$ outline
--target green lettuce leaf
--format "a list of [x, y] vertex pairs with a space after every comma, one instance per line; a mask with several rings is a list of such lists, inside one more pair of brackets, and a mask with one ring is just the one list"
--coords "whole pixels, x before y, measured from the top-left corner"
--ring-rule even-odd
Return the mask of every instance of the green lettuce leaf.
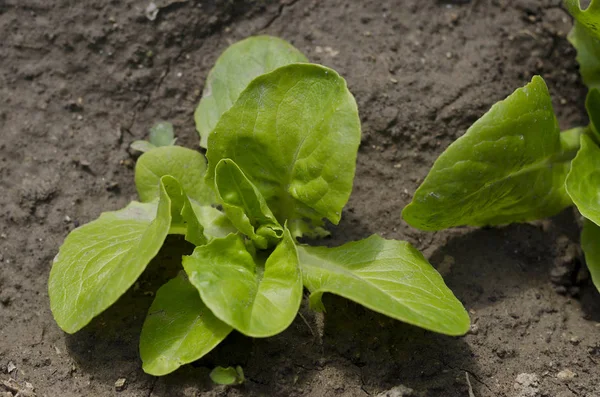
[[577, 60], [580, 66], [580, 73], [586, 85], [590, 88], [600, 88], [600, 1], [596, 0], [592, 0], [589, 6], [585, 10], [581, 10], [580, 0], [565, 0], [565, 5], [570, 13], [575, 19], [573, 27], [567, 38], [577, 50]]
[[246, 177], [237, 165], [231, 159], [223, 159], [218, 164], [215, 171], [215, 190], [224, 210], [237, 229], [252, 239], [258, 248], [266, 249], [268, 245], [279, 241], [283, 235], [283, 229], [277, 221], [258, 190]]
[[578, 22], [591, 32], [598, 38], [600, 38], [600, 0], [591, 0], [590, 3], [586, 9], [581, 8], [580, 0], [563, 0], [568, 11], [575, 19]]
[[263, 265], [252, 256], [247, 250], [242, 237], [233, 234], [223, 239], [216, 239], [204, 246], [197, 247], [192, 255], [184, 257], [183, 266], [192, 284], [199, 290], [203, 301], [217, 317], [243, 334], [254, 337], [268, 337], [281, 332], [291, 324], [299, 308], [302, 296], [302, 281], [295, 244], [287, 228], [282, 240]]
[[572, 159], [578, 148], [577, 136], [581, 130], [560, 133], [547, 88], [542, 78], [537, 75], [528, 85], [517, 90], [505, 100], [497, 103], [460, 138], [453, 143], [436, 161], [423, 183], [416, 192], [412, 201], [403, 211], [403, 216], [407, 223], [422, 230], [438, 230], [461, 225], [481, 226], [523, 222], [553, 215], [572, 204], [563, 186]]
[[579, 64], [579, 71], [584, 82], [589, 88], [600, 87], [600, 1], [596, 0], [592, 0], [587, 9], [582, 10], [579, 0], [565, 0], [565, 5], [570, 14], [576, 19], [570, 33], [569, 31], [568, 39], [577, 51], [577, 61]]
[[384, 315], [433, 331], [450, 335], [463, 335], [469, 330], [470, 322], [467, 312], [447, 287], [439, 274], [416, 249], [407, 242], [383, 239], [376, 234], [366, 239], [346, 244], [336, 248], [301, 246], [297, 246], [305, 287], [311, 292], [310, 299], [311, 306], [318, 310], [324, 310], [321, 300], [322, 294], [327, 292], [342, 296]]
[[575, 20], [574, 26], [567, 36], [569, 41], [577, 51], [577, 55], [576, 59], [580, 67], [579, 71], [585, 84], [590, 88], [600, 88], [600, 39], [582, 24]]
[[307, 219], [316, 227], [321, 226], [324, 217], [337, 225], [352, 188], [358, 146], [360, 142], [360, 122], [355, 100], [347, 88], [344, 80], [334, 71], [323, 66], [308, 64], [295, 64], [282, 67], [255, 79], [242, 93], [230, 111], [224, 114], [209, 139], [207, 179], [213, 182], [216, 166], [221, 159], [230, 158], [239, 166], [264, 197], [280, 224], [287, 222], [294, 236], [298, 236], [303, 228], [297, 225]]
[[199, 221], [204, 227], [204, 235], [209, 240], [216, 238], [222, 238], [232, 233], [236, 233], [237, 229], [232, 224], [227, 216], [222, 212], [217, 209], [210, 206], [202, 205], [193, 200], [190, 200], [193, 209]]
[[590, 120], [590, 129], [593, 134], [593, 136], [596, 140], [596, 143], [600, 144], [600, 90], [593, 88], [588, 93], [586, 100], [586, 107]]
[[130, 146], [131, 149], [142, 152], [147, 152], [156, 148], [156, 146], [151, 143], [151, 142], [143, 140], [137, 140], [133, 142], [132, 142]]
[[[189, 218], [190, 212], [184, 209], [186, 201], [177, 195], [182, 188], [173, 177], [162, 177], [159, 186], [160, 197], [158, 202], [145, 203], [133, 202], [122, 210], [102, 213], [98, 219], [72, 231], [67, 237], [54, 260], [49, 279], [49, 293], [51, 310], [58, 325], [67, 333], [74, 333], [89, 323], [91, 319], [113, 304], [140, 276], [150, 261], [158, 252], [171, 228], [171, 222], [174, 215], [183, 222], [193, 225], [189, 235], [192, 240], [200, 239], [201, 227], [196, 220]], [[175, 193], [175, 201], [168, 195]]]
[[197, 291], [185, 277], [178, 276], [164, 285], [158, 290], [155, 298], [150, 308], [142, 329], [140, 341], [140, 355], [143, 362], [143, 368], [146, 373], [156, 376], [168, 374], [183, 365], [194, 361], [205, 355], [221, 342], [230, 332], [232, 328], [215, 317], [202, 301]]
[[581, 136], [581, 148], [572, 162], [571, 170], [566, 181], [566, 190], [583, 216], [600, 226], [600, 149], [587, 134]]
[[174, 144], [176, 139], [174, 137], [174, 129], [172, 123], [162, 121], [155, 124], [150, 130], [149, 139], [150, 143], [157, 147], [170, 146]]
[[241, 366], [231, 367], [226, 367], [226, 368], [218, 366], [211, 371], [210, 376], [211, 380], [216, 384], [223, 385], [236, 385], [243, 384], [245, 380], [243, 370]]
[[178, 146], [163, 146], [146, 152], [137, 160], [135, 172], [135, 183], [141, 202], [148, 202], [156, 199], [159, 195], [160, 178], [166, 175], [172, 176], [178, 180], [189, 197], [204, 205], [209, 205], [215, 202], [214, 190], [206, 184], [204, 180], [206, 169], [206, 161], [203, 155], [193, 150]]
[[218, 59], [214, 67], [210, 72], [207, 79], [201, 100], [195, 112], [194, 117], [201, 140], [200, 145], [206, 149], [208, 136], [214, 129], [222, 115], [231, 108], [240, 94], [254, 78], [288, 64], [300, 62], [308, 62], [305, 56], [293, 46], [285, 41], [276, 37], [266, 36], [254, 36], [238, 42], [230, 46]]
[[594, 284], [600, 292], [600, 226], [593, 222], [586, 219], [584, 225], [581, 237], [581, 245], [584, 252], [586, 263], [591, 275]]
[[171, 176], [168, 175], [161, 177], [159, 184], [163, 186], [171, 202], [171, 225], [169, 229], [169, 234], [183, 234], [186, 240], [195, 245], [202, 245], [206, 243], [207, 239], [204, 234], [204, 228], [195, 212], [190, 200], [186, 194], [178, 180]]

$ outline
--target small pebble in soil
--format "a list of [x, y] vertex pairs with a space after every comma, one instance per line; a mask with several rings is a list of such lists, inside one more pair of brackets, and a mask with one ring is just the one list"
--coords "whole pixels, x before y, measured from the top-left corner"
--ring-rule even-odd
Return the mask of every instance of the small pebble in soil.
[[394, 387], [393, 388], [386, 391], [380, 393], [375, 396], [377, 397], [409, 397], [414, 396], [414, 391], [411, 389], [403, 385], [399, 385]]
[[574, 345], [578, 345], [580, 341], [580, 338], [578, 336], [574, 336], [570, 338], [570, 343], [572, 343]]
[[565, 369], [556, 374], [556, 378], [566, 381], [571, 380], [577, 376], [577, 374], [569, 369]]
[[539, 396], [539, 378], [537, 374], [521, 373], [516, 378], [513, 387], [518, 393], [516, 396], [519, 397], [535, 397]]
[[115, 390], [118, 391], [122, 391], [125, 389], [126, 383], [126, 378], [119, 378], [115, 383]]
[[17, 369], [16, 365], [11, 361], [10, 360], [7, 366], [7, 373], [9, 374], [11, 373]]
[[472, 324], [469, 331], [469, 334], [476, 335], [479, 333], [479, 326], [476, 324]]

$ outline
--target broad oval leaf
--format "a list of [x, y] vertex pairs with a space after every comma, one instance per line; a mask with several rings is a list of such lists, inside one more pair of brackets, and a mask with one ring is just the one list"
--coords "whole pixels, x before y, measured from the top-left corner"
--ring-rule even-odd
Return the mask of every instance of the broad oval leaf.
[[204, 246], [197, 247], [192, 255], [184, 257], [183, 264], [192, 284], [199, 290], [203, 301], [217, 317], [243, 334], [254, 337], [268, 337], [281, 332], [291, 324], [299, 308], [302, 296], [302, 281], [295, 244], [287, 228], [282, 240], [263, 265], [255, 263], [255, 259], [246, 249], [242, 237], [233, 234], [223, 239], [216, 239]]
[[215, 317], [202, 301], [197, 290], [186, 278], [179, 276], [169, 281], [158, 290], [155, 298], [150, 308], [142, 329], [140, 341], [140, 355], [143, 362], [143, 369], [146, 373], [156, 376], [168, 374], [183, 365], [197, 360], [209, 352], [223, 340], [230, 332], [232, 328]]
[[49, 279], [49, 292], [51, 309], [58, 325], [68, 333], [76, 332], [90, 322], [92, 318], [99, 314], [115, 302], [139, 277], [153, 257], [157, 254], [169, 233], [177, 233], [184, 234], [187, 240], [195, 244], [202, 244], [206, 242], [202, 225], [191, 204], [178, 181], [170, 176], [165, 176], [160, 179], [160, 199], [150, 203], [132, 202], [122, 210], [104, 213], [96, 220], [74, 230], [68, 235], [54, 260]]
[[298, 223], [308, 218], [314, 226], [321, 226], [324, 217], [337, 225], [352, 188], [357, 152], [360, 141], [360, 123], [356, 103], [345, 82], [336, 72], [323, 66], [308, 64], [295, 64], [282, 67], [253, 80], [240, 96], [232, 108], [224, 114], [209, 139], [207, 179], [213, 181], [215, 168], [220, 159], [230, 158], [239, 166], [264, 197], [280, 224], [287, 222], [294, 236], [301, 234]]
[[222, 159], [218, 164], [215, 171], [215, 190], [225, 212], [237, 229], [252, 239], [259, 249], [266, 249], [268, 245], [278, 242], [283, 237], [283, 229], [275, 218], [258, 189], [251, 183], [237, 165], [231, 159]]
[[588, 135], [584, 134], [581, 137], [581, 148], [575, 158], [572, 162], [571, 169], [566, 181], [566, 190], [583, 216], [600, 226], [600, 149]]
[[439, 274], [416, 249], [407, 242], [383, 239], [376, 234], [366, 239], [334, 248], [302, 246], [297, 247], [305, 286], [311, 293], [310, 300], [312, 308], [324, 310], [321, 300], [322, 294], [327, 292], [342, 296], [375, 311], [396, 319], [436, 332], [451, 335], [463, 335], [469, 330], [470, 322], [468, 314], [462, 305], [448, 288]]
[[66, 332], [73, 333], [87, 325], [92, 319], [114, 303], [140, 276], [150, 261], [159, 251], [169, 231], [171, 220], [170, 200], [163, 186], [159, 203], [144, 203], [132, 202], [122, 210], [104, 213], [96, 220], [72, 231], [67, 237], [54, 260], [49, 279], [49, 293], [51, 310], [58, 325]]
[[214, 129], [222, 115], [231, 108], [240, 94], [254, 78], [284, 65], [300, 62], [308, 62], [307, 58], [299, 51], [289, 43], [279, 38], [270, 36], [254, 36], [238, 42], [228, 47], [217, 60], [207, 79], [201, 100], [194, 114], [196, 128], [200, 135], [200, 146], [206, 148], [208, 136]]
[[600, 226], [589, 220], [585, 219], [581, 239], [581, 244], [585, 257], [586, 263], [591, 275], [593, 283], [600, 292]]
[[438, 230], [461, 225], [481, 226], [523, 222], [554, 215], [572, 203], [564, 189], [564, 182], [578, 145], [571, 147], [571, 136], [579, 131], [574, 130], [562, 139], [546, 85], [541, 77], [537, 76], [528, 85], [517, 90], [505, 100], [497, 103], [462, 136], [453, 143], [436, 161], [423, 183], [417, 190], [411, 203], [401, 213], [408, 224], [423, 230]]
[[193, 150], [178, 146], [162, 146], [144, 153], [137, 161], [135, 171], [135, 183], [141, 202], [148, 202], [156, 199], [159, 195], [160, 178], [166, 175], [172, 176], [178, 180], [189, 197], [204, 205], [209, 205], [215, 202], [214, 191], [205, 183], [206, 161], [203, 155]]

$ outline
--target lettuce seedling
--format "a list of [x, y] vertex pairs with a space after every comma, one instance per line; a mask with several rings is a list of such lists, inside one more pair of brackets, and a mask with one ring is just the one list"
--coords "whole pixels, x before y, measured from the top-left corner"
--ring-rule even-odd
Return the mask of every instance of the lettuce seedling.
[[225, 385], [239, 385], [244, 383], [245, 379], [243, 370], [241, 366], [223, 368], [225, 367], [219, 367], [214, 368], [211, 372], [210, 375], [211, 380], [216, 384]]
[[300, 236], [318, 237], [325, 235], [324, 220], [337, 224], [351, 192], [361, 131], [356, 103], [344, 80], [332, 69], [304, 62], [304, 56], [281, 39], [263, 36], [236, 43], [221, 56], [211, 73], [196, 115], [200, 137], [207, 142], [207, 158], [193, 150], [175, 146], [158, 146], [139, 156], [135, 171], [135, 182], [140, 200], [121, 210], [102, 214], [98, 219], [71, 232], [60, 249], [50, 273], [49, 288], [51, 308], [58, 325], [68, 333], [76, 332], [118, 299], [133, 284], [160, 249], [168, 234], [181, 234], [196, 247], [191, 255], [182, 257], [183, 272], [158, 289], [141, 331], [140, 353], [146, 373], [162, 376], [207, 354], [234, 329], [250, 337], [267, 337], [280, 333], [290, 325], [300, 308], [304, 287], [310, 291], [310, 307], [324, 311], [321, 296], [327, 292], [337, 294], [396, 319], [440, 333], [462, 336], [469, 328], [468, 314], [427, 260], [407, 242], [384, 239], [376, 235], [335, 248], [315, 247], [297, 242]]
[[568, 37], [577, 50], [583, 79], [590, 89], [586, 101], [590, 125], [561, 132], [552, 107], [550, 95], [543, 79], [536, 75], [529, 84], [517, 90], [506, 99], [497, 103], [461, 137], [448, 147], [436, 161], [426, 178], [416, 192], [411, 203], [403, 209], [403, 216], [407, 223], [417, 228], [433, 231], [463, 225], [477, 226], [509, 224], [515, 222], [524, 222], [551, 216], [574, 204], [585, 219], [581, 239], [582, 248], [595, 285], [600, 290], [600, 136], [600, 32], [600, 0], [594, 0], [585, 11], [581, 10], [578, 0], [568, 0], [564, 3], [575, 18], [575, 24]]
[[131, 149], [142, 152], [146, 152], [158, 147], [175, 145], [176, 139], [174, 136], [174, 131], [172, 123], [162, 121], [156, 124], [150, 129], [149, 140], [136, 140], [130, 144]]

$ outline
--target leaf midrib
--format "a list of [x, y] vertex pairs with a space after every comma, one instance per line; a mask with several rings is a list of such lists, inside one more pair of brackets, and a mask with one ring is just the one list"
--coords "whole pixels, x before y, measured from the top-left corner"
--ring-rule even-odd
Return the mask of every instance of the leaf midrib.
[[[333, 264], [331, 261], [325, 260], [318, 256], [310, 253], [300, 247], [299, 248], [299, 252], [303, 252], [302, 256], [308, 257], [314, 259], [313, 264], [309, 264], [307, 260], [300, 259], [300, 267], [311, 267], [320, 269], [324, 269], [333, 273], [343, 275], [359, 281], [363, 282], [383, 294], [390, 297], [399, 304], [420, 316], [423, 316], [417, 310], [403, 303], [403, 301], [394, 297], [393, 295], [383, 290], [378, 286], [370, 281], [369, 279], [363, 278], [349, 270], [341, 266]], [[433, 297], [441, 300], [439, 295], [436, 295], [424, 289], [416, 288]], [[352, 264], [375, 262], [377, 260], [372, 260], [368, 261], [364, 261], [355, 263]], [[414, 288], [414, 287], [400, 282], [404, 286]], [[444, 298], [443, 301], [448, 302]], [[417, 269], [420, 266], [416, 265]]]

